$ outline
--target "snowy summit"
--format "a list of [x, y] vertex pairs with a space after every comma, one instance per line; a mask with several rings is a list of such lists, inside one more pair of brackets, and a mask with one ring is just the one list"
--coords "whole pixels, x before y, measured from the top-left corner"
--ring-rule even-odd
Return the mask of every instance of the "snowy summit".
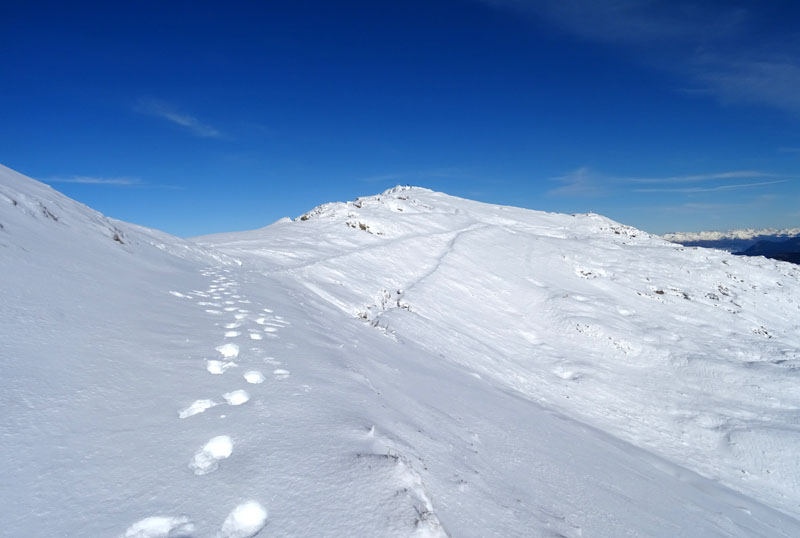
[[66, 536], [127, 538], [400, 537], [790, 537], [800, 536], [800, 426], [800, 266], [675, 244], [595, 214], [566, 215], [479, 203], [416, 187], [397, 187], [378, 195], [324, 205], [261, 229], [185, 240], [107, 217], [9, 169], [0, 167], [0, 341], [2, 418], [0, 422], [0, 537]]

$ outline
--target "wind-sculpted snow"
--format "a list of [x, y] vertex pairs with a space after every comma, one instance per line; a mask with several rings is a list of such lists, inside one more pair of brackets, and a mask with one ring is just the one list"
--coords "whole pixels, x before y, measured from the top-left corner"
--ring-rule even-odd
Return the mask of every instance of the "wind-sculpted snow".
[[[118, 222], [122, 243], [107, 234], [109, 220], [29, 179], [10, 173], [11, 181], [0, 186], [28, 209], [0, 202], [0, 406], [0, 536], [54, 536], [232, 538], [309, 536], [454, 537], [799, 537], [796, 453], [798, 274], [792, 265], [679, 247], [596, 215], [569, 216], [490, 206], [407, 186], [312, 212], [307, 220], [283, 220], [258, 231], [199, 239], [197, 244]], [[38, 210], [40, 201], [58, 221]]]
[[[680, 247], [596, 215], [560, 215], [480, 204], [414, 188], [317, 208], [295, 222], [250, 232], [200, 239], [273, 272], [279, 270], [341, 310], [366, 321], [401, 342], [413, 341], [438, 357], [453, 362], [495, 384], [513, 389], [534, 401], [611, 432], [625, 440], [795, 514], [800, 513], [800, 467], [790, 447], [800, 445], [800, 431], [793, 418], [800, 405], [800, 271], [788, 264], [739, 259], [721, 252]], [[320, 236], [333, 239], [322, 244], [325, 255], [298, 257], [298, 253], [311, 252]], [[367, 229], [351, 227], [350, 222], [366, 223]]]

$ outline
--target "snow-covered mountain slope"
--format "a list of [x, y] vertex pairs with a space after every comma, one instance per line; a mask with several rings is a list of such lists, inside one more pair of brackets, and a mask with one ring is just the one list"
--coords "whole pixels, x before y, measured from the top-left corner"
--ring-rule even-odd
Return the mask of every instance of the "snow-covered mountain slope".
[[445, 537], [800, 536], [797, 445], [799, 277], [794, 266], [680, 247], [595, 215], [567, 216], [485, 205], [419, 189], [397, 189], [352, 203], [324, 205], [295, 221], [284, 220], [261, 230], [201, 238], [192, 243], [106, 218], [36, 182], [2, 168], [0, 178], [0, 406], [0, 536], [212, 537], [293, 536]]

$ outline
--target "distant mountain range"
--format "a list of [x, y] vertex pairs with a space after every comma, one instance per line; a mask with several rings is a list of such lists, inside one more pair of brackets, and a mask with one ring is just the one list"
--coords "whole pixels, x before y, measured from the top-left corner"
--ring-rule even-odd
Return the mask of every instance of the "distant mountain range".
[[725, 250], [738, 255], [753, 256], [761, 256], [800, 264], [800, 227], [791, 229], [751, 229], [733, 230], [725, 232], [714, 231], [669, 233], [662, 236], [666, 240], [688, 246], [697, 246]]

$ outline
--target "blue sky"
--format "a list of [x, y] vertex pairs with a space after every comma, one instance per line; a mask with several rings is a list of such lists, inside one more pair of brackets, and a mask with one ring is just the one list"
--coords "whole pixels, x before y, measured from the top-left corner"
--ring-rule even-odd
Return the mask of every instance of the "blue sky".
[[295, 216], [320, 203], [376, 193], [396, 184], [413, 184], [483, 201], [561, 212], [594, 211], [652, 232], [800, 225], [800, 10], [793, 2], [541, 1], [505, 0], [334, 2], [230, 2], [4, 3], [0, 10], [0, 163], [45, 182], [108, 215], [185, 236], [261, 227], [283, 216]]

